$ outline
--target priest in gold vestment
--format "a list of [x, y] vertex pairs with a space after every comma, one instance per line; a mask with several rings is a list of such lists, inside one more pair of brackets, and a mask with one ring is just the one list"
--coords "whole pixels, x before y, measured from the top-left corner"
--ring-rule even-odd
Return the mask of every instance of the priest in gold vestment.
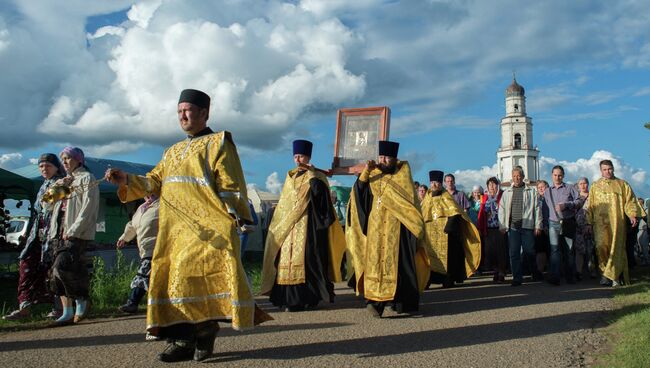
[[246, 185], [236, 147], [229, 132], [213, 132], [207, 125], [210, 103], [209, 95], [197, 90], [183, 90], [178, 105], [178, 116], [181, 128], [188, 134], [187, 139], [179, 142], [166, 150], [161, 161], [145, 177], [128, 174], [118, 169], [109, 169], [106, 174], [110, 181], [118, 185], [118, 196], [122, 202], [132, 201], [150, 194], [159, 195], [160, 200], [158, 237], [153, 255], [147, 311], [147, 329], [152, 335], [167, 339], [171, 342], [158, 357], [161, 361], [204, 360], [212, 354], [216, 334], [219, 328], [217, 321], [229, 321], [236, 330], [248, 329], [270, 317], [256, 308], [240, 258], [238, 226], [251, 221], [247, 198]]
[[261, 294], [269, 295], [272, 304], [287, 311], [298, 311], [314, 307], [322, 300], [329, 302], [334, 302], [334, 281], [340, 281], [340, 267], [345, 246], [343, 236], [336, 236], [342, 233], [332, 204], [327, 176], [310, 164], [313, 144], [305, 140], [295, 140], [293, 144], [294, 161], [297, 167], [288, 172], [279, 201], [267, 234], [262, 275]]
[[443, 171], [434, 170], [429, 172], [430, 184], [431, 186], [421, 204], [423, 217], [425, 225], [425, 236], [419, 241], [427, 250], [430, 262], [431, 272], [430, 283], [442, 283], [443, 287], [451, 287], [456, 282], [461, 282], [477, 271], [480, 262], [481, 250], [480, 234], [465, 211], [461, 208], [447, 190], [442, 187]]
[[613, 163], [609, 160], [602, 160], [599, 165], [602, 177], [591, 186], [586, 211], [587, 222], [591, 225], [594, 237], [599, 269], [602, 275], [601, 285], [618, 286], [622, 281], [629, 285], [629, 274], [626, 250], [626, 240], [628, 220], [632, 228], [638, 224], [638, 218], [642, 216], [642, 211], [631, 188], [627, 182], [615, 177]]
[[346, 230], [346, 240], [354, 271], [357, 295], [362, 294], [366, 300], [368, 310], [374, 317], [381, 317], [387, 304], [392, 304], [393, 309], [399, 313], [416, 312], [419, 307], [419, 298], [427, 283], [429, 275], [429, 261], [425, 249], [417, 245], [417, 240], [424, 236], [424, 225], [408, 162], [397, 160], [399, 143], [380, 140], [378, 164], [370, 160], [353, 186], [349, 206]]

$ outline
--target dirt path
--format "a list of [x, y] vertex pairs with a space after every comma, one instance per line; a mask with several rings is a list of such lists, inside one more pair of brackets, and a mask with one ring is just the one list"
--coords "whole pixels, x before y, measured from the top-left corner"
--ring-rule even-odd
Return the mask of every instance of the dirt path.
[[[555, 287], [542, 283], [525, 284], [521, 287], [492, 284], [489, 278], [473, 278], [460, 287], [449, 289], [433, 289], [426, 291], [421, 301], [421, 315], [406, 317], [387, 311], [382, 319], [374, 319], [366, 311], [361, 300], [342, 284], [337, 285], [337, 302], [315, 311], [292, 313], [279, 312], [261, 299], [262, 307], [270, 311], [275, 319], [247, 333], [239, 333], [228, 328], [222, 329], [215, 345], [215, 356], [207, 361], [220, 367], [375, 367], [399, 366], [404, 367], [580, 367], [589, 362], [589, 352], [603, 344], [605, 339], [597, 332], [603, 325], [604, 314], [612, 308], [611, 291], [590, 280], [578, 284]], [[164, 342], [145, 342], [144, 337], [144, 315], [119, 318], [89, 320], [75, 326], [0, 334], [0, 367], [149, 367], [165, 365], [155, 360], [156, 354], [164, 348]], [[183, 362], [176, 366], [197, 366], [195, 362]]]

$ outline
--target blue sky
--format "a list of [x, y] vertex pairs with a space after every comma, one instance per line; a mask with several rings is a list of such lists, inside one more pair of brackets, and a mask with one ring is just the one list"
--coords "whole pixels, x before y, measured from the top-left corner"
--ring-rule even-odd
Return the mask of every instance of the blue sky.
[[[208, 2], [198, 1], [71, 1], [55, 6], [44, 0], [0, 4], [0, 67], [13, 72], [0, 83], [0, 122], [5, 133], [0, 138], [0, 167], [20, 167], [43, 151], [58, 152], [66, 143], [82, 147], [88, 155], [155, 164], [167, 145], [183, 138], [174, 114], [177, 95], [182, 88], [200, 88], [213, 96], [210, 127], [231, 130], [239, 147], [248, 183], [266, 190], [278, 190], [287, 170], [292, 167], [290, 141], [301, 137], [316, 142], [313, 163], [326, 169], [332, 162], [336, 110], [342, 107], [391, 106], [391, 139], [401, 142], [400, 156], [412, 162], [416, 180], [424, 181], [430, 168], [457, 173], [458, 183], [467, 188], [495, 174], [496, 151], [500, 143], [499, 121], [504, 115], [504, 92], [516, 70], [517, 80], [526, 90], [528, 115], [533, 118], [534, 142], [542, 152], [541, 173], [546, 179], [553, 163], [566, 166], [570, 182], [579, 176], [598, 177], [598, 159], [614, 158], [618, 175], [630, 181], [639, 195], [650, 196], [648, 164], [650, 130], [642, 127], [650, 118], [650, 19], [638, 15], [647, 13], [648, 1], [555, 1], [535, 2], [503, 1], [422, 1], [336, 0]], [[352, 177], [333, 177], [334, 183], [351, 184]]]

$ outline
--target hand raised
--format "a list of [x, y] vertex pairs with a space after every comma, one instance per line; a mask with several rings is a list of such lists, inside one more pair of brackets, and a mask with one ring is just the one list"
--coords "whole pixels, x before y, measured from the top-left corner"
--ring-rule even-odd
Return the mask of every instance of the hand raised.
[[377, 166], [376, 162], [373, 160], [368, 160], [366, 164], [366, 168], [369, 172], [370, 171], [376, 168]]
[[127, 183], [127, 174], [123, 171], [122, 170], [113, 168], [110, 168], [106, 170], [104, 178], [111, 183], [117, 185], [126, 185]]

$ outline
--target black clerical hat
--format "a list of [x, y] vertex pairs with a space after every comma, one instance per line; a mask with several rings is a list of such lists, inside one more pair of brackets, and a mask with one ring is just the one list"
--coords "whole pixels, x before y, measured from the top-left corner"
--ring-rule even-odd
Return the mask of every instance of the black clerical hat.
[[442, 183], [443, 181], [444, 174], [442, 171], [436, 170], [431, 170], [433, 171], [429, 171], [429, 179], [430, 181], [434, 181]]
[[313, 145], [312, 142], [305, 140], [297, 140], [293, 141], [293, 155], [300, 154], [311, 157]]
[[378, 142], [379, 146], [379, 155], [382, 156], [397, 157], [399, 148], [399, 143], [390, 141], [380, 141]]
[[187, 102], [191, 103], [201, 108], [209, 109], [210, 105], [210, 97], [205, 93], [199, 90], [191, 89], [186, 89], [181, 92], [180, 97], [178, 103]]

